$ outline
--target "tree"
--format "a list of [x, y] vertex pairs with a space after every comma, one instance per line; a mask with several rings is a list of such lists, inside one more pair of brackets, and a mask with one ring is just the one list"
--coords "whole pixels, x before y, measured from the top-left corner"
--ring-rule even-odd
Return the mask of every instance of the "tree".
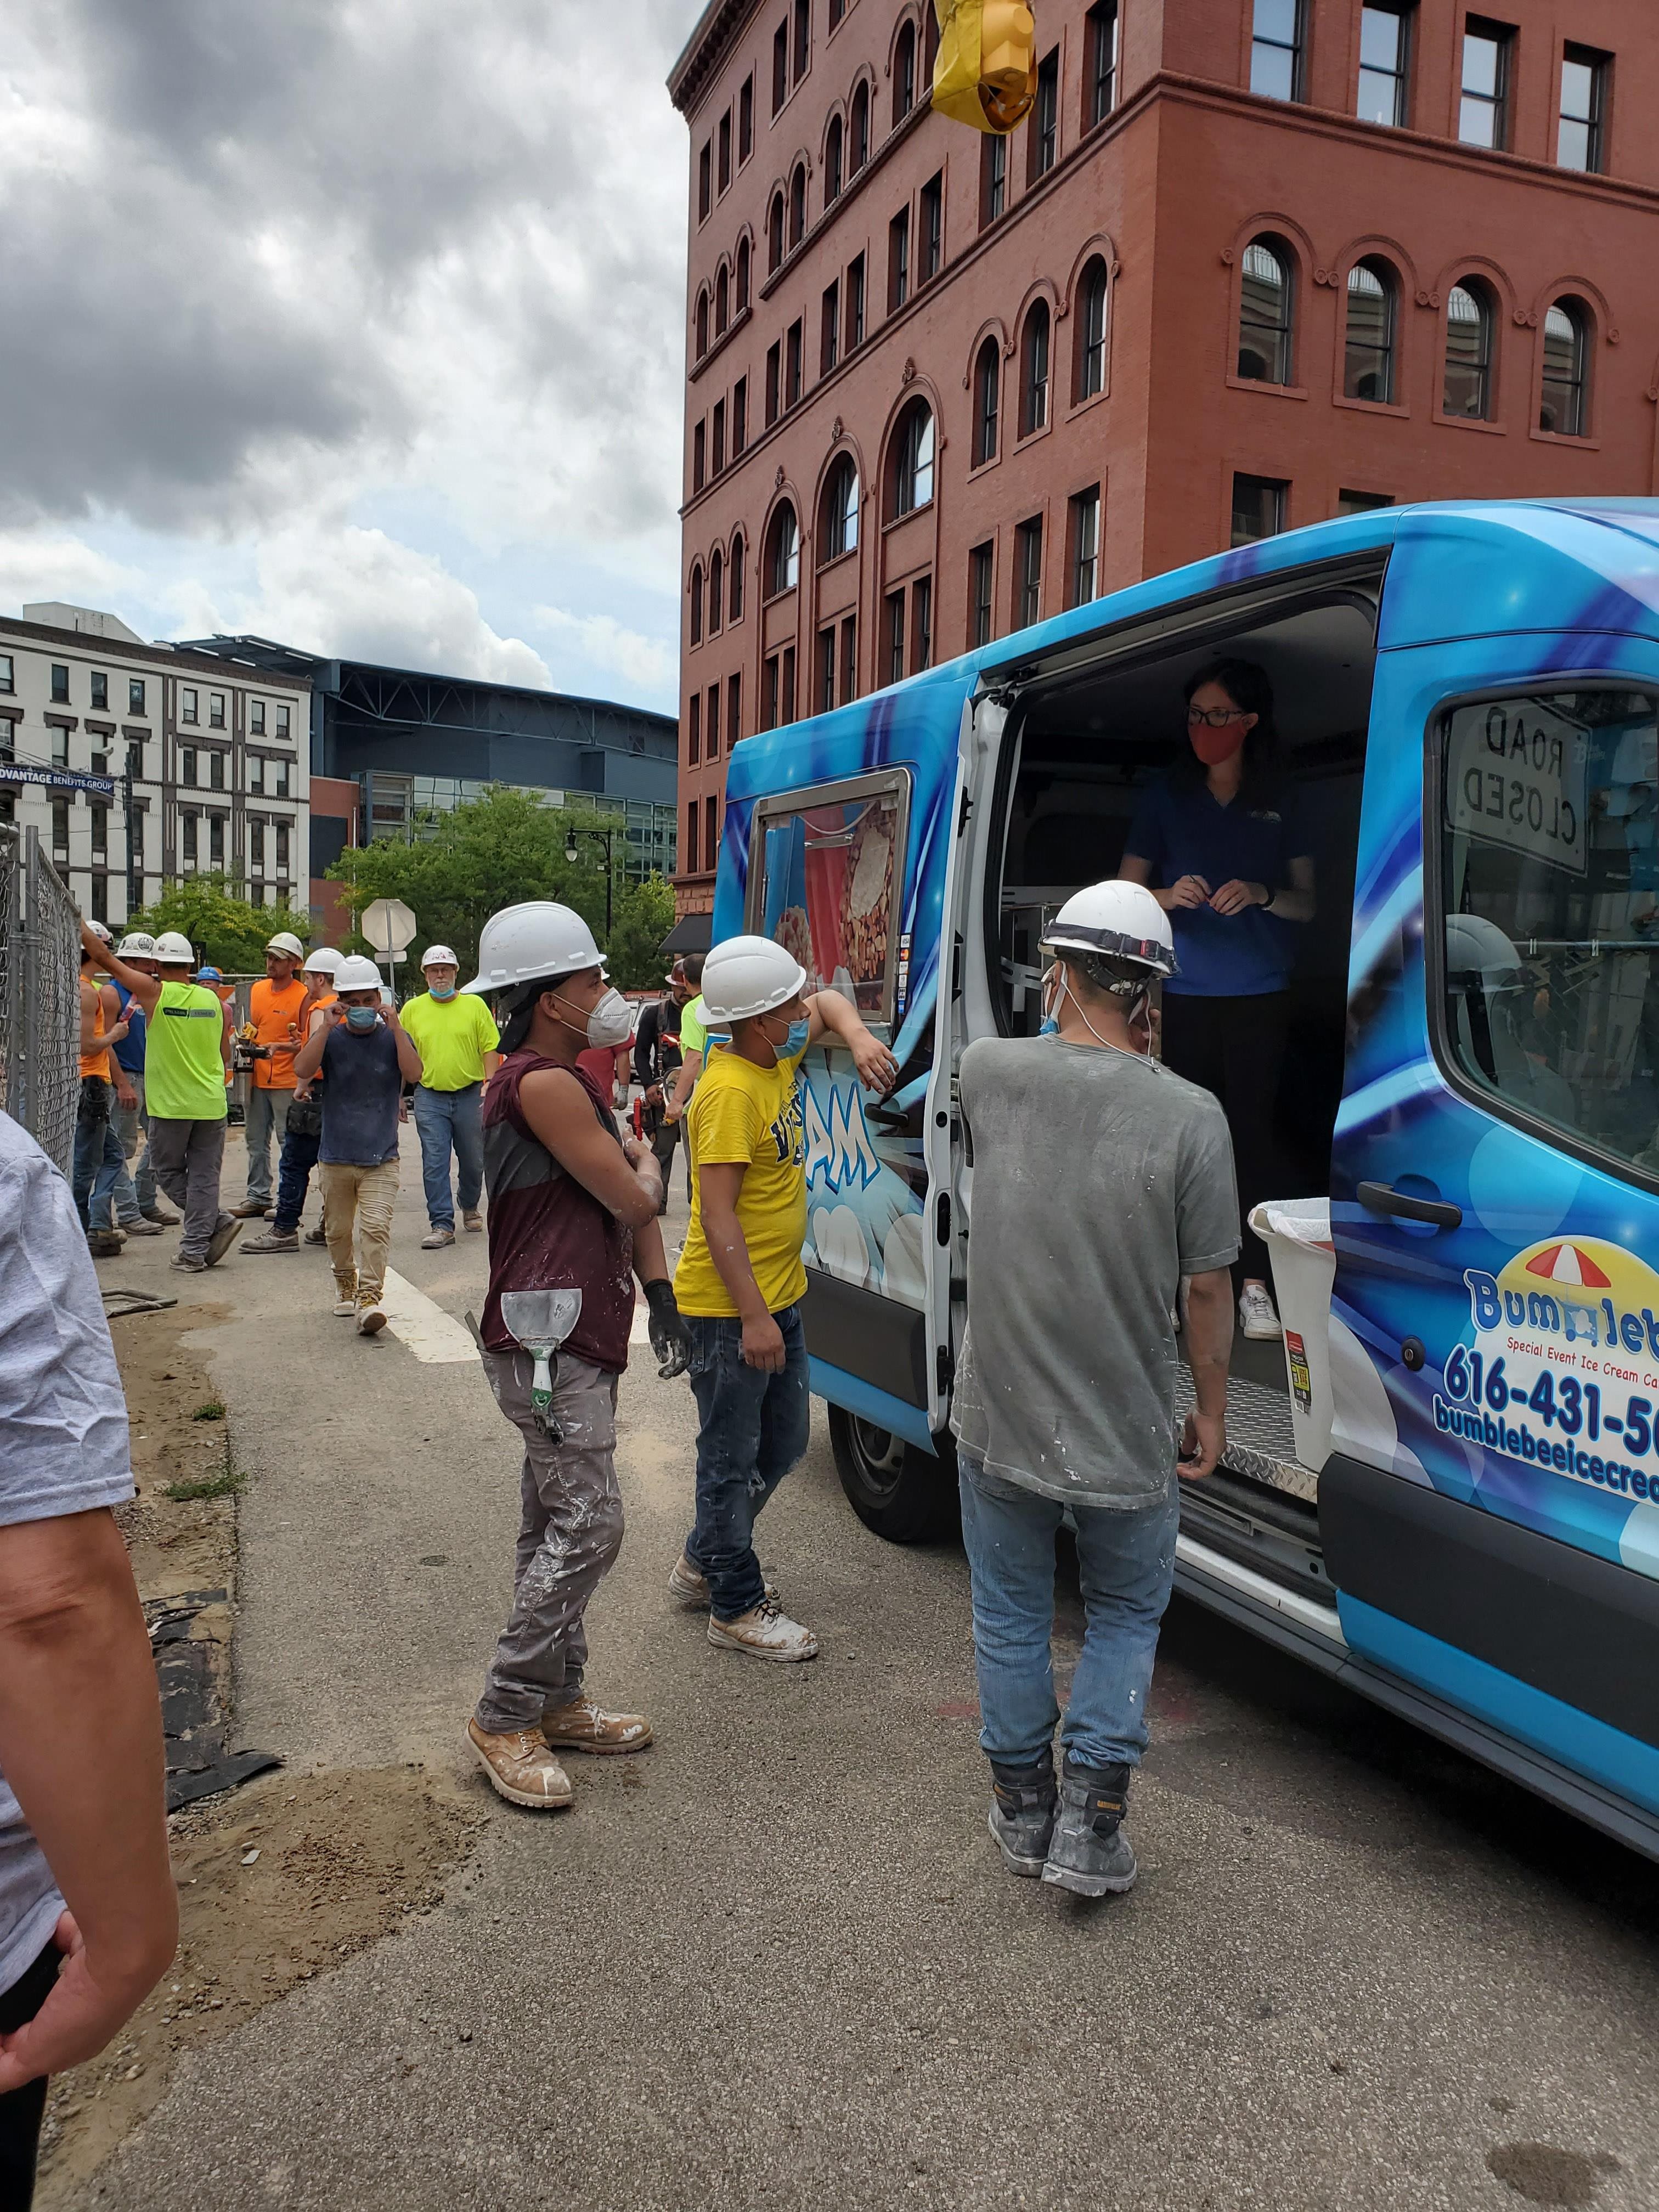
[[263, 973], [265, 945], [277, 930], [292, 931], [304, 944], [310, 938], [310, 918], [302, 911], [253, 904], [239, 896], [226, 874], [216, 870], [167, 884], [153, 906], [130, 917], [126, 930], [177, 931], [187, 937], [205, 962], [228, 973]]
[[674, 921], [675, 908], [672, 890], [661, 877], [653, 873], [643, 882], [629, 886], [615, 902], [614, 924], [607, 951], [612, 981], [622, 989], [641, 989], [660, 984], [665, 972], [665, 957], [659, 948]]

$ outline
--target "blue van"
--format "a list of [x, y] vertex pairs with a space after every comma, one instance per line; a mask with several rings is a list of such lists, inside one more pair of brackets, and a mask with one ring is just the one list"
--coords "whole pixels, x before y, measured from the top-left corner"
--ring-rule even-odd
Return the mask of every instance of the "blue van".
[[809, 1195], [807, 1339], [844, 1488], [868, 1526], [901, 1542], [936, 1529], [955, 1483], [947, 1420], [963, 1322], [973, 1202], [953, 1074], [969, 1038], [1036, 1031], [1043, 926], [1070, 891], [1115, 872], [1138, 794], [1184, 747], [1183, 680], [1220, 653], [1264, 665], [1316, 860], [1320, 920], [1302, 933], [1277, 1131], [1288, 1196], [1328, 1197], [1336, 1264], [1329, 1310], [1330, 1450], [1316, 1468], [1297, 1460], [1282, 1348], [1241, 1342], [1230, 1395], [1228, 1455], [1214, 1478], [1184, 1491], [1176, 1582], [1182, 1590], [1650, 1855], [1659, 1857], [1659, 501], [1429, 505], [1352, 516], [1243, 548], [1100, 599], [836, 711], [743, 741], [730, 758], [714, 936], [757, 929], [789, 944], [817, 981], [844, 990], [895, 1049], [902, 1078], [885, 1102], [864, 1095], [843, 1052], [815, 1053], [804, 1073]]

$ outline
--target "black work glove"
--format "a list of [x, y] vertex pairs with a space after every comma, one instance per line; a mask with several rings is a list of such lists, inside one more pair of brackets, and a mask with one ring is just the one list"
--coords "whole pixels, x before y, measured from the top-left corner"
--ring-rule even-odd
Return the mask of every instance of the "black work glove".
[[671, 1283], [663, 1278], [643, 1285], [648, 1309], [648, 1334], [653, 1351], [659, 1361], [659, 1378], [671, 1379], [685, 1372], [692, 1350], [690, 1333], [678, 1310]]

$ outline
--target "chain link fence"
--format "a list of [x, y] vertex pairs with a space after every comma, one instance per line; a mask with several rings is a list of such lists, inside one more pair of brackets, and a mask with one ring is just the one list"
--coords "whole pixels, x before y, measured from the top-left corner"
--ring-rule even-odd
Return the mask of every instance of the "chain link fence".
[[70, 895], [40, 851], [38, 830], [0, 823], [0, 1104], [30, 1133], [66, 1175], [70, 1173], [79, 1093], [79, 923]]

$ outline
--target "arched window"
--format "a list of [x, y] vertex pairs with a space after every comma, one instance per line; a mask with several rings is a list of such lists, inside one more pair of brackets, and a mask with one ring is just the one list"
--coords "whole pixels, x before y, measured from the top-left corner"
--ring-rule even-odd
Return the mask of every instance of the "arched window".
[[1079, 288], [1077, 314], [1078, 332], [1074, 398], [1079, 403], [1103, 391], [1105, 384], [1109, 274], [1104, 258], [1096, 256], [1085, 266]]
[[775, 193], [769, 210], [768, 224], [769, 273], [775, 272], [783, 261], [785, 248], [785, 203], [782, 191]]
[[769, 527], [765, 568], [768, 598], [794, 589], [799, 582], [799, 535], [795, 509], [787, 499], [777, 507]]
[[1494, 319], [1490, 295], [1480, 282], [1470, 279], [1452, 287], [1448, 295], [1443, 410], [1446, 415], [1479, 420], [1490, 419], [1492, 398], [1492, 343]]
[[826, 143], [824, 196], [827, 205], [838, 198], [842, 188], [844, 132], [841, 117], [836, 116], [830, 122]]
[[746, 237], [740, 240], [737, 249], [735, 292], [735, 313], [741, 313], [748, 308], [750, 302], [750, 255], [749, 241]]
[[1021, 388], [1020, 435], [1028, 435], [1047, 425], [1048, 408], [1050, 316], [1047, 305], [1040, 300], [1031, 307], [1025, 321], [1021, 356]]
[[696, 332], [696, 356], [700, 359], [707, 351], [709, 341], [709, 297], [706, 289], [699, 291], [696, 305], [695, 325]]
[[915, 101], [916, 43], [914, 24], [907, 22], [899, 34], [893, 64], [893, 100], [892, 118], [894, 128], [909, 113]]
[[695, 564], [691, 573], [690, 589], [690, 642], [694, 647], [702, 641], [703, 621], [703, 598], [704, 577], [701, 562]]
[[708, 628], [711, 636], [718, 634], [721, 629], [724, 610], [724, 565], [722, 550], [716, 547], [711, 556], [709, 572]]
[[1589, 429], [1587, 374], [1589, 317], [1581, 302], [1565, 299], [1552, 303], [1544, 320], [1543, 370], [1539, 422], [1540, 430], [1565, 436], [1585, 436]]
[[730, 282], [728, 270], [723, 262], [716, 273], [714, 293], [714, 329], [716, 336], [724, 335], [729, 320]]
[[1392, 404], [1395, 397], [1395, 356], [1398, 283], [1395, 270], [1388, 262], [1373, 258], [1356, 263], [1347, 277], [1344, 385], [1346, 398]]
[[819, 525], [819, 560], [824, 563], [855, 550], [858, 540], [860, 489], [856, 464], [850, 454], [842, 454], [832, 467], [822, 496]]
[[851, 106], [849, 173], [854, 174], [858, 173], [868, 161], [870, 149], [869, 91], [867, 84], [861, 82], [855, 89]]
[[933, 495], [935, 447], [935, 428], [932, 412], [925, 400], [915, 399], [902, 416], [894, 441], [890, 516], [901, 517], [930, 502]]
[[1237, 371], [1239, 378], [1283, 386], [1291, 384], [1292, 352], [1292, 264], [1289, 251], [1274, 241], [1257, 238], [1246, 247], [1243, 261]]
[[741, 619], [744, 613], [744, 541], [741, 531], [734, 533], [731, 545], [728, 571], [728, 622], [734, 623]]
[[791, 178], [789, 201], [788, 244], [792, 252], [800, 245], [804, 235], [806, 220], [806, 173], [804, 164], [798, 164]]
[[998, 450], [1000, 389], [1001, 350], [999, 340], [992, 336], [984, 341], [976, 357], [974, 381], [974, 420], [973, 459], [975, 467], [994, 458]]

